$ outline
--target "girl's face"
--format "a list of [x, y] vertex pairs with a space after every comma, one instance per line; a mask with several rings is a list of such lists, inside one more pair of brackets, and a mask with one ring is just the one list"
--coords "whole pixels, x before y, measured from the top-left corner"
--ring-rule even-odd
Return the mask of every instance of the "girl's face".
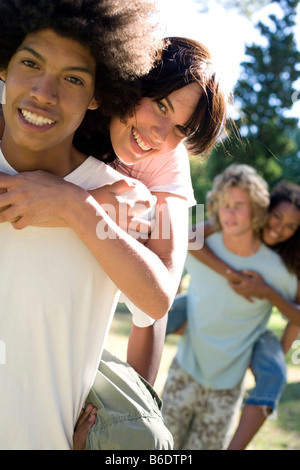
[[263, 238], [264, 242], [268, 245], [273, 246], [285, 241], [294, 235], [300, 225], [300, 211], [294, 204], [284, 201], [273, 208], [269, 215], [268, 220], [263, 230]]
[[201, 87], [196, 83], [192, 83], [172, 93], [162, 100], [158, 101], [148, 97], [144, 97], [136, 108], [133, 116], [127, 118], [123, 121], [116, 117], [111, 119], [110, 130], [111, 141], [115, 152], [122, 161], [127, 164], [133, 164], [146, 158], [150, 157], [159, 157], [175, 149], [184, 139], [188, 134], [188, 130], [186, 124], [193, 114], [199, 101], [201, 94]]

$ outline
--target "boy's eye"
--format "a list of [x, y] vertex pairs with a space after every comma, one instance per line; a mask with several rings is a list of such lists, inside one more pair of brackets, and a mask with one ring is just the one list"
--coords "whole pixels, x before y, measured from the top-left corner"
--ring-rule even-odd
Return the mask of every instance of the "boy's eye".
[[67, 80], [71, 83], [77, 85], [83, 85], [83, 81], [80, 79], [76, 77], [72, 76], [70, 77], [68, 77]]

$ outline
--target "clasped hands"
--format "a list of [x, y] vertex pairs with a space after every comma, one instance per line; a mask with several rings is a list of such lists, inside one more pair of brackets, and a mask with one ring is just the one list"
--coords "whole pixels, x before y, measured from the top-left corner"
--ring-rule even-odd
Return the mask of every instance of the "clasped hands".
[[149, 234], [153, 225], [153, 220], [144, 220], [141, 216], [142, 212], [155, 206], [156, 200], [142, 183], [126, 178], [114, 182], [88, 192], [77, 186], [47, 172], [38, 170], [39, 171], [26, 172], [11, 176], [0, 171], [0, 222], [11, 222], [15, 229], [19, 230], [29, 226], [68, 226], [65, 215], [68, 205], [73, 204], [77, 197], [86, 199], [92, 196], [104, 209], [111, 216], [105, 207], [113, 207], [113, 213], [116, 218], [115, 222], [126, 231], [134, 219], [140, 223], [135, 223], [136, 230]]
[[267, 291], [269, 287], [262, 276], [256, 272], [250, 270], [246, 270], [236, 271], [231, 269], [227, 269], [226, 275], [228, 282], [231, 287], [236, 293], [245, 297], [249, 302], [253, 303], [253, 297], [263, 299], [267, 297]]

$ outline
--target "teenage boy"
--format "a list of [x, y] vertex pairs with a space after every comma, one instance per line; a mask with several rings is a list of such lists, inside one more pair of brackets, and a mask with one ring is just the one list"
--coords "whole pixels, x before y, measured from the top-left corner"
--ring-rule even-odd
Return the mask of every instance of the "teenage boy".
[[[91, 113], [109, 97], [110, 106], [118, 106], [131, 88], [123, 79], [135, 73], [145, 73], [150, 68], [158, 44], [154, 33], [147, 23], [150, 2], [94, 1], [59, 0], [51, 2], [39, 1], [6, 0], [0, 2], [1, 45], [0, 77], [5, 83], [6, 93], [3, 108], [5, 124], [0, 153], [0, 170], [11, 175], [32, 170], [44, 170], [82, 187], [73, 186], [72, 198], [66, 199], [69, 226], [75, 230], [63, 227], [55, 229], [29, 227], [21, 231], [15, 230], [9, 222], [0, 225], [1, 253], [0, 274], [1, 307], [0, 311], [1, 343], [5, 345], [5, 364], [0, 364], [0, 448], [5, 449], [70, 449], [75, 424], [94, 377], [120, 289], [150, 315], [158, 309], [157, 319], [165, 309], [162, 295], [158, 295], [158, 304], [153, 303], [153, 289], [157, 292], [156, 279], [144, 257], [143, 246], [116, 226], [86, 190], [119, 180], [120, 175], [103, 163], [79, 151], [73, 144], [74, 135], [85, 122], [87, 112]], [[110, 235], [101, 241], [97, 236], [97, 225], [104, 220]], [[94, 258], [93, 251], [96, 242], [101, 245], [101, 254]], [[140, 54], [141, 40], [145, 43], [146, 59]], [[79, 238], [89, 239], [90, 252]], [[152, 290], [151, 301], [147, 312], [147, 298]], [[143, 278], [143, 289], [136, 289]], [[107, 90], [110, 73], [113, 77]], [[118, 76], [121, 82], [115, 87]], [[121, 67], [119, 54], [123, 55]]]
[[[228, 445], [235, 420], [240, 409], [243, 394], [242, 385], [244, 375], [250, 363], [253, 346], [260, 335], [265, 329], [273, 306], [266, 299], [257, 299], [251, 303], [234, 291], [223, 277], [199, 261], [194, 253], [187, 256], [186, 267], [191, 277], [187, 298], [187, 324], [176, 355], [170, 369], [163, 394], [164, 407], [163, 412], [164, 419], [174, 438], [174, 449], [215, 450], [225, 449]], [[207, 213], [218, 231], [207, 239], [207, 243], [219, 257], [237, 270], [248, 269], [255, 271], [268, 278], [268, 283], [290, 300], [295, 300], [297, 291], [297, 278], [288, 271], [277, 254], [260, 241], [259, 233], [265, 222], [266, 211], [269, 204], [269, 196], [266, 184], [253, 168], [246, 165], [231, 165], [220, 175], [215, 178], [213, 188], [207, 197]]]

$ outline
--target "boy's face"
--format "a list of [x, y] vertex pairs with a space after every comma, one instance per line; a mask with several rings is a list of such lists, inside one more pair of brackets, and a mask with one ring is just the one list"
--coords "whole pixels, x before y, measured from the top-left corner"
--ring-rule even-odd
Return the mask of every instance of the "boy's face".
[[247, 191], [241, 188], [235, 187], [231, 187], [224, 193], [224, 197], [218, 211], [220, 223], [222, 228], [222, 232], [230, 236], [239, 236], [252, 231], [252, 210], [250, 197]]
[[0, 77], [6, 82], [6, 103], [2, 106], [6, 125], [4, 137], [8, 139], [9, 143], [30, 151], [39, 152], [72, 142], [73, 136], [83, 119], [87, 109], [95, 109], [97, 106], [93, 98], [95, 81], [95, 61], [89, 52], [76, 41], [60, 36], [51, 30], [43, 30], [27, 36], [10, 61], [7, 71], [0, 73]]

